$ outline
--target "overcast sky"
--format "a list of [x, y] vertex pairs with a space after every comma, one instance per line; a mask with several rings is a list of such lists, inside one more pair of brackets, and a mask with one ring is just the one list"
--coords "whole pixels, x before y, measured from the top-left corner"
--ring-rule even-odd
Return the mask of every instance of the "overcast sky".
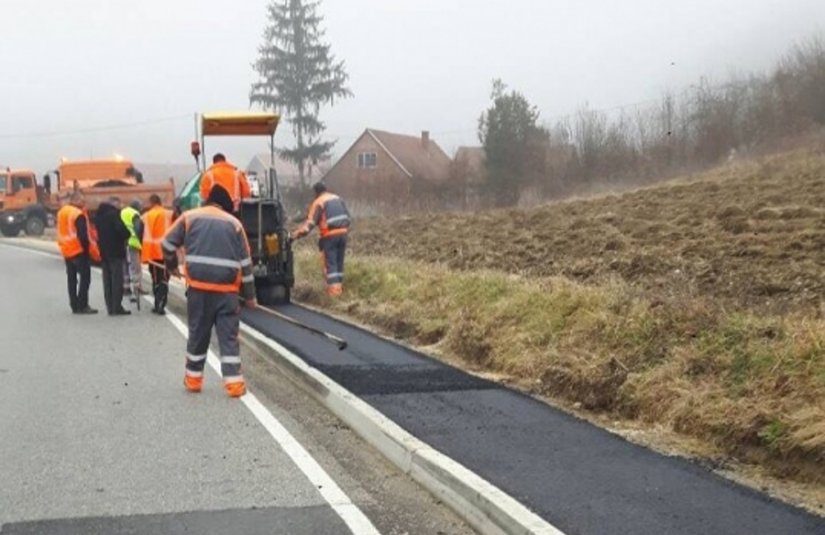
[[[825, 0], [325, 0], [322, 6], [328, 38], [336, 55], [346, 61], [355, 97], [323, 112], [330, 138], [339, 140], [336, 150], [341, 153], [366, 126], [414, 135], [425, 129], [450, 153], [460, 144], [476, 144], [476, 120], [489, 101], [491, 80], [498, 76], [537, 105], [546, 121], [572, 112], [585, 101], [598, 110], [649, 100], [667, 89], [681, 89], [705, 75], [720, 81], [732, 73], [768, 69], [793, 42], [824, 30]], [[249, 88], [255, 77], [252, 67], [265, 23], [265, 0], [0, 0], [0, 104], [0, 164], [46, 171], [54, 168], [61, 157], [82, 158], [122, 154], [138, 162], [187, 162], [195, 111], [247, 109]], [[240, 166], [266, 146], [252, 140], [219, 145]], [[284, 142], [291, 137], [285, 128], [278, 136]]]

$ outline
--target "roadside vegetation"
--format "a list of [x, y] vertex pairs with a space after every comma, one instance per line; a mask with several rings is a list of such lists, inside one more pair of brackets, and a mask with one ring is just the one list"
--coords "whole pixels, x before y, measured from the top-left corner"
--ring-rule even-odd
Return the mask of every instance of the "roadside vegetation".
[[825, 158], [820, 141], [818, 147], [741, 163], [645, 189], [547, 205], [538, 208], [361, 220], [353, 234], [345, 297], [338, 302], [326, 299], [318, 273], [318, 257], [310, 248], [299, 251], [298, 299], [355, 319], [476, 372], [492, 374], [531, 393], [551, 398], [597, 415], [665, 429], [702, 441], [743, 461], [763, 466], [778, 476], [807, 483], [825, 483], [825, 179]]

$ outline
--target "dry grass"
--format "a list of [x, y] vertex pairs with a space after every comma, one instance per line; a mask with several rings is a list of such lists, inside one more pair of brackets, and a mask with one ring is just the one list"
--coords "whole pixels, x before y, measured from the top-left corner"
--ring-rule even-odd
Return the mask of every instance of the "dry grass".
[[435, 216], [397, 221], [377, 220], [361, 222], [352, 240], [356, 253], [347, 267], [347, 295], [334, 303], [323, 296], [315, 253], [299, 253], [300, 281], [295, 296], [350, 316], [476, 370], [506, 375], [527, 391], [576, 404], [591, 413], [652, 427], [661, 427], [701, 440], [742, 460], [765, 467], [778, 476], [811, 483], [825, 484], [825, 320], [822, 316], [825, 247], [825, 158], [811, 153], [797, 153], [722, 169], [704, 176], [626, 194], [553, 205], [533, 210]]

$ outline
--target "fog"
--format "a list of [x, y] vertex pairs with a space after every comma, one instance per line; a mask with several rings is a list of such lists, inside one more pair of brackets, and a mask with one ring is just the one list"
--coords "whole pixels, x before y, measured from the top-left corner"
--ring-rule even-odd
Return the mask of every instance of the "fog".
[[[340, 153], [367, 127], [414, 134], [426, 129], [449, 153], [461, 144], [476, 144], [477, 118], [488, 103], [492, 78], [500, 78], [526, 95], [549, 121], [573, 112], [584, 102], [597, 109], [611, 109], [654, 99], [667, 89], [677, 90], [705, 76], [722, 81], [730, 74], [766, 70], [795, 42], [822, 30], [825, 8], [823, 0], [694, 0], [690, 2], [573, 0], [326, 0], [322, 6], [328, 38], [337, 57], [346, 61], [354, 97], [323, 111], [329, 138], [339, 140], [335, 150]], [[4, 29], [0, 54], [0, 165], [31, 167], [40, 172], [54, 168], [60, 158], [106, 157], [118, 153], [139, 162], [186, 163], [196, 111], [247, 109], [250, 84], [257, 78], [252, 68], [265, 24], [265, 0], [131, 0], [2, 0], [0, 14]], [[210, 141], [209, 149], [221, 149], [240, 165], [266, 146], [259, 140]], [[292, 137], [286, 127], [277, 136], [286, 145]]]

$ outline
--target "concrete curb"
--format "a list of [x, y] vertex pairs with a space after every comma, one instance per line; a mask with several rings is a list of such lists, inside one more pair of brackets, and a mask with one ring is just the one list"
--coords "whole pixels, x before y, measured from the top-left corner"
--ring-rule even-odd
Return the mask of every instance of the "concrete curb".
[[276, 357], [273, 363], [283, 373], [317, 400], [403, 471], [452, 508], [479, 532], [486, 535], [563, 535], [563, 533], [530, 511], [516, 500], [468, 469], [416, 438], [368, 404], [284, 347], [248, 325], [242, 324], [242, 338], [245, 343], [262, 353]]
[[[377, 449], [396, 466], [449, 506], [475, 529], [484, 535], [565, 535], [560, 531], [510, 496], [465, 467], [416, 438], [368, 404], [284, 347], [248, 325], [241, 323], [242, 341], [262, 354], [275, 357], [269, 360], [283, 373], [349, 426], [368, 443]], [[0, 242], [54, 254], [57, 250], [53, 243], [34, 240], [4, 240]], [[183, 285], [173, 283], [170, 287], [170, 297], [185, 300]]]

